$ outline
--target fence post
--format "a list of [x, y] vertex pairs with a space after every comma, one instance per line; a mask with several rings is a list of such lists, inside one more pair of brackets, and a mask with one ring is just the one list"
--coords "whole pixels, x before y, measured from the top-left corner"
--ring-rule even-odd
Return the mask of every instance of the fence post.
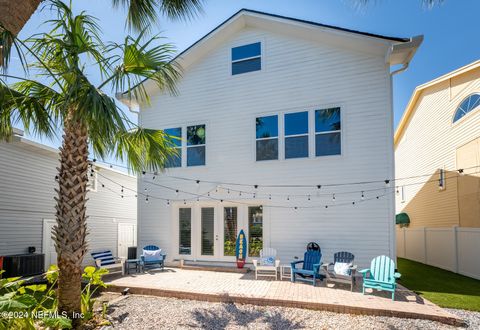
[[453, 248], [454, 254], [453, 271], [456, 273], [458, 273], [459, 269], [458, 252], [458, 226], [456, 225], [452, 227], [453, 235]]
[[424, 249], [424, 263], [427, 264], [428, 264], [428, 260], [427, 255], [428, 255], [427, 250], [427, 227], [423, 227], [423, 233]]

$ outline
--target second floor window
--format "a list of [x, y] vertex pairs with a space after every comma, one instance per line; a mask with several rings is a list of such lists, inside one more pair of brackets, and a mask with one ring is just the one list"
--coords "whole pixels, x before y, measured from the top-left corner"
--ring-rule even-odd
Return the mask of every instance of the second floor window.
[[205, 125], [197, 125], [193, 126], [187, 126], [187, 166], [198, 166], [205, 165], [206, 161], [206, 136]]
[[308, 157], [309, 153], [308, 140], [308, 111], [302, 111], [304, 112], [289, 113], [285, 114], [284, 120], [285, 132], [285, 159], [294, 158]]
[[181, 156], [182, 150], [182, 127], [179, 127], [175, 128], [165, 129], [164, 132], [171, 137], [171, 140], [173, 145], [176, 152], [177, 153], [170, 156], [166, 163], [166, 167], [168, 168], [175, 167], [181, 167], [182, 163], [182, 154]]
[[261, 44], [262, 43], [258, 42], [242, 46], [232, 48], [231, 56], [232, 64], [232, 75], [235, 75], [255, 71], [261, 70]]
[[340, 108], [331, 108], [327, 109], [315, 110], [315, 156], [341, 155], [341, 131]]
[[256, 161], [270, 160], [274, 160], [278, 159], [278, 118], [277, 114], [272, 116], [258, 117], [256, 119]]

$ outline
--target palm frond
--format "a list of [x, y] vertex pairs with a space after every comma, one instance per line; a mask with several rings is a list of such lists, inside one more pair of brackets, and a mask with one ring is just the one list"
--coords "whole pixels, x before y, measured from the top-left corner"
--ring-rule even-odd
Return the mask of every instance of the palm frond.
[[171, 157], [176, 154], [176, 150], [172, 141], [168, 135], [161, 130], [153, 130], [138, 127], [128, 131], [120, 131], [115, 135], [116, 148], [115, 146], [114, 156], [121, 161], [126, 161], [128, 165], [134, 172], [139, 173], [146, 170], [155, 172], [163, 169]]
[[8, 67], [10, 62], [13, 50], [15, 51], [20, 61], [20, 63], [24, 71], [28, 71], [27, 69], [25, 56], [14, 35], [9, 31], [4, 28], [0, 24], [0, 67], [3, 72], [7, 72]]
[[112, 64], [115, 68], [112, 76], [99, 87], [103, 87], [106, 83], [110, 82], [112, 86], [112, 90], [116, 93], [128, 90], [129, 96], [133, 96], [137, 99], [148, 102], [148, 95], [142, 83], [145, 79], [150, 79], [154, 81], [160, 90], [176, 94], [175, 84], [181, 74], [181, 70], [177, 63], [172, 60], [176, 49], [170, 44], [162, 44], [148, 49], [151, 43], [159, 39], [159, 37], [154, 37], [146, 42], [142, 42], [144, 31], [136, 38], [127, 37], [123, 44], [111, 44], [107, 49], [111, 52], [116, 53], [121, 52], [122, 56], [117, 56]]
[[[54, 137], [56, 130], [56, 114], [54, 113], [52, 105], [58, 98], [58, 94], [48, 87], [34, 81], [27, 80], [15, 84], [12, 88], [8, 87], [2, 80], [0, 83], [0, 103], [2, 106], [0, 113], [0, 138], [8, 140], [11, 136], [13, 131], [13, 126], [21, 122], [26, 132], [47, 137]], [[60, 100], [54, 106], [60, 106]]]
[[115, 7], [121, 6], [127, 9], [127, 24], [129, 28], [138, 31], [149, 29], [158, 19], [159, 13], [164, 15], [172, 19], [191, 19], [203, 11], [203, 0], [112, 0]]

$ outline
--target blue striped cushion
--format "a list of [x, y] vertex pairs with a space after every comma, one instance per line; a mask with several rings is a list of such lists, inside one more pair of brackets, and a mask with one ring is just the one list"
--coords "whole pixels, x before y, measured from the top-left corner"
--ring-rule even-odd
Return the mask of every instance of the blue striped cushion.
[[106, 250], [106, 251], [91, 253], [92, 256], [95, 261], [100, 260], [100, 265], [103, 266], [114, 264], [115, 264], [115, 260], [111, 251], [110, 250]]

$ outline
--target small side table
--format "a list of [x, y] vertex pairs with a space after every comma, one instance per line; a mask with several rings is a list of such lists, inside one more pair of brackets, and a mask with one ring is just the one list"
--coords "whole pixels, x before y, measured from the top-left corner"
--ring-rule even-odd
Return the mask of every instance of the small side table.
[[135, 267], [135, 272], [137, 273], [141, 271], [142, 264], [140, 259], [128, 259], [126, 260], [125, 261], [125, 272], [126, 274], [130, 274], [130, 270], [133, 269], [132, 265], [136, 266]]
[[289, 264], [282, 264], [284, 265], [280, 265], [280, 280], [287, 279], [291, 280], [292, 276], [291, 271], [291, 265]]

